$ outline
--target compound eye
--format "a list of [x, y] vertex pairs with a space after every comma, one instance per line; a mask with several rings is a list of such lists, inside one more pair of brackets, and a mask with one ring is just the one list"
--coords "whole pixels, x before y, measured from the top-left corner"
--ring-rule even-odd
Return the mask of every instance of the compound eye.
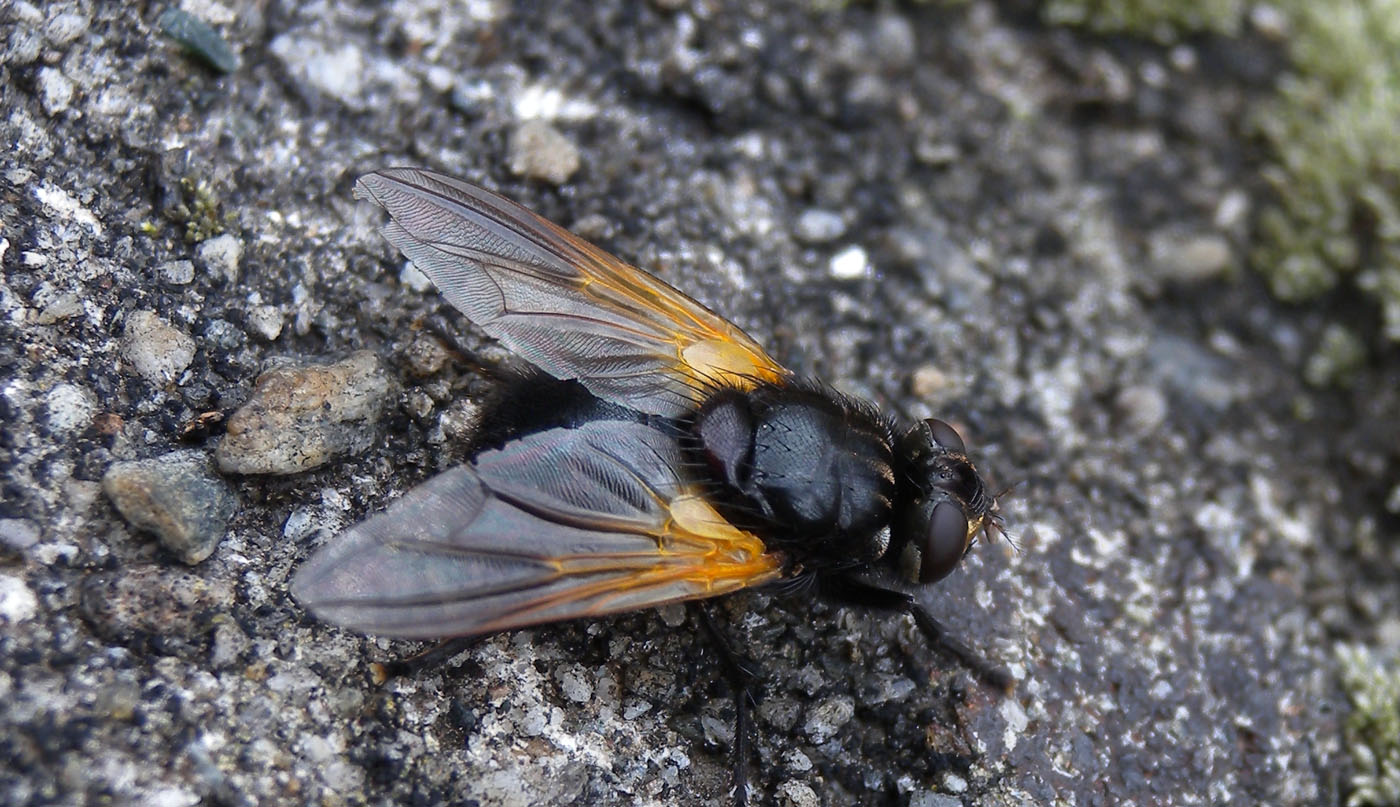
[[966, 453], [966, 448], [963, 440], [956, 430], [946, 422], [936, 419], [929, 419], [925, 421], [932, 439], [941, 447], [961, 453]]
[[936, 582], [947, 576], [959, 563], [967, 548], [968, 522], [960, 506], [951, 501], [943, 501], [936, 505], [931, 513], [924, 542], [920, 549], [921, 558], [919, 574], [919, 582], [926, 584]]

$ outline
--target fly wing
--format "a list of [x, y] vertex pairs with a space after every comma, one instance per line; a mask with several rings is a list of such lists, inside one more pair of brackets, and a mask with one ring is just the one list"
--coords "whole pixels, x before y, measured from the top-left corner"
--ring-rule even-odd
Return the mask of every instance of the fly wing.
[[433, 282], [446, 299], [486, 332], [546, 372], [560, 379], [577, 379], [596, 396], [642, 412], [672, 417], [688, 413], [718, 385], [746, 388], [759, 381], [775, 381], [789, 374], [743, 331], [659, 279], [625, 263], [507, 199], [454, 178], [422, 169], [392, 168], [366, 174], [357, 181], [354, 192], [386, 209], [391, 219], [382, 233]]
[[555, 429], [530, 435], [430, 479], [391, 504], [387, 510], [349, 529], [305, 564], [291, 583], [292, 594], [319, 618], [364, 632], [407, 638], [436, 638], [484, 633], [547, 622], [626, 611], [678, 601], [714, 596], [777, 579], [781, 563], [757, 537], [726, 522], [676, 471], [683, 459], [673, 438], [639, 423], [600, 420], [575, 429]]

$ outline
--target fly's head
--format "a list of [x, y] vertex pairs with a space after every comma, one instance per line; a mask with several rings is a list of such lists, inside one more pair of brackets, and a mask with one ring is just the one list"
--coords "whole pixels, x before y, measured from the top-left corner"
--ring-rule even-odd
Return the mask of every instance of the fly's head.
[[944, 421], [929, 418], [916, 424], [898, 441], [895, 458], [900, 472], [902, 499], [891, 527], [894, 549], [890, 557], [908, 568], [910, 577], [923, 584], [936, 582], [951, 573], [975, 540], [978, 533], [985, 530], [989, 535], [1001, 529], [995, 499], [967, 455], [965, 444], [956, 430]]

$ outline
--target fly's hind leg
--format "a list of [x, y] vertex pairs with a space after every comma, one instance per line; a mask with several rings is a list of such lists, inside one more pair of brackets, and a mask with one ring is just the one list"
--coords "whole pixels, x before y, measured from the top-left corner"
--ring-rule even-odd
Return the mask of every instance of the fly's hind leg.
[[442, 665], [453, 657], [476, 644], [486, 637], [479, 635], [448, 638], [435, 645], [405, 658], [370, 665], [375, 684], [381, 684], [391, 678], [400, 677], [411, 677], [431, 667]]
[[705, 604], [691, 602], [691, 609], [711, 641], [719, 657], [732, 691], [735, 702], [735, 726], [733, 782], [736, 807], [745, 807], [748, 803], [748, 762], [752, 751], [749, 742], [751, 727], [750, 709], [753, 705], [753, 687], [758, 676], [756, 669], [751, 662], [736, 652]]

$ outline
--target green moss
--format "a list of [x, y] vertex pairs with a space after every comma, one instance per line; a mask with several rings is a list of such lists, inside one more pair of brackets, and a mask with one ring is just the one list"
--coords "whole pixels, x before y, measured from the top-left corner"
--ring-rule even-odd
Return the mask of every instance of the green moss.
[[1275, 198], [1261, 213], [1254, 262], [1281, 298], [1298, 302], [1348, 282], [1381, 305], [1386, 339], [1400, 340], [1400, 0], [1348, 0], [1331, 4], [1291, 0], [1288, 10], [1293, 30], [1288, 42], [1294, 70], [1280, 82], [1276, 98], [1262, 107], [1252, 119], [1272, 150], [1273, 160], [1263, 175], [1275, 190]]
[[[1400, 0], [1278, 0], [1273, 7], [1286, 22], [1281, 26], [1292, 65], [1272, 98], [1260, 104], [1250, 119], [1269, 152], [1263, 176], [1275, 193], [1261, 208], [1252, 261], [1280, 298], [1299, 303], [1339, 287], [1349, 288], [1375, 301], [1382, 313], [1384, 339], [1400, 342]], [[1184, 34], [1207, 31], [1229, 36], [1239, 32], [1249, 6], [1242, 0], [1047, 0], [1042, 10], [1047, 20], [1108, 32], [1131, 33], [1169, 42]], [[1362, 333], [1353, 344], [1370, 340]]]
[[1352, 708], [1344, 724], [1344, 738], [1351, 762], [1350, 792], [1345, 803], [1350, 807], [1379, 807], [1400, 804], [1400, 668], [1393, 659], [1383, 660], [1366, 647], [1341, 645], [1336, 651], [1341, 668], [1341, 681]]
[[1332, 324], [1327, 327], [1316, 350], [1307, 360], [1304, 370], [1305, 381], [1317, 387], [1349, 386], [1353, 383], [1356, 373], [1366, 364], [1367, 352], [1365, 344], [1353, 330], [1341, 324]]
[[1125, 0], [1121, 3], [1110, 0], [1048, 0], [1041, 9], [1047, 23], [1075, 25], [1106, 33], [1127, 33], [1151, 38], [1161, 42], [1172, 42], [1185, 33], [1212, 32], [1231, 36], [1239, 31], [1247, 7], [1244, 0]]
[[205, 181], [197, 181], [189, 177], [184, 177], [179, 180], [182, 198], [180, 202], [166, 210], [166, 216], [174, 222], [183, 226], [185, 240], [190, 243], [197, 243], [222, 233], [231, 216], [220, 216], [220, 203], [211, 186]]

